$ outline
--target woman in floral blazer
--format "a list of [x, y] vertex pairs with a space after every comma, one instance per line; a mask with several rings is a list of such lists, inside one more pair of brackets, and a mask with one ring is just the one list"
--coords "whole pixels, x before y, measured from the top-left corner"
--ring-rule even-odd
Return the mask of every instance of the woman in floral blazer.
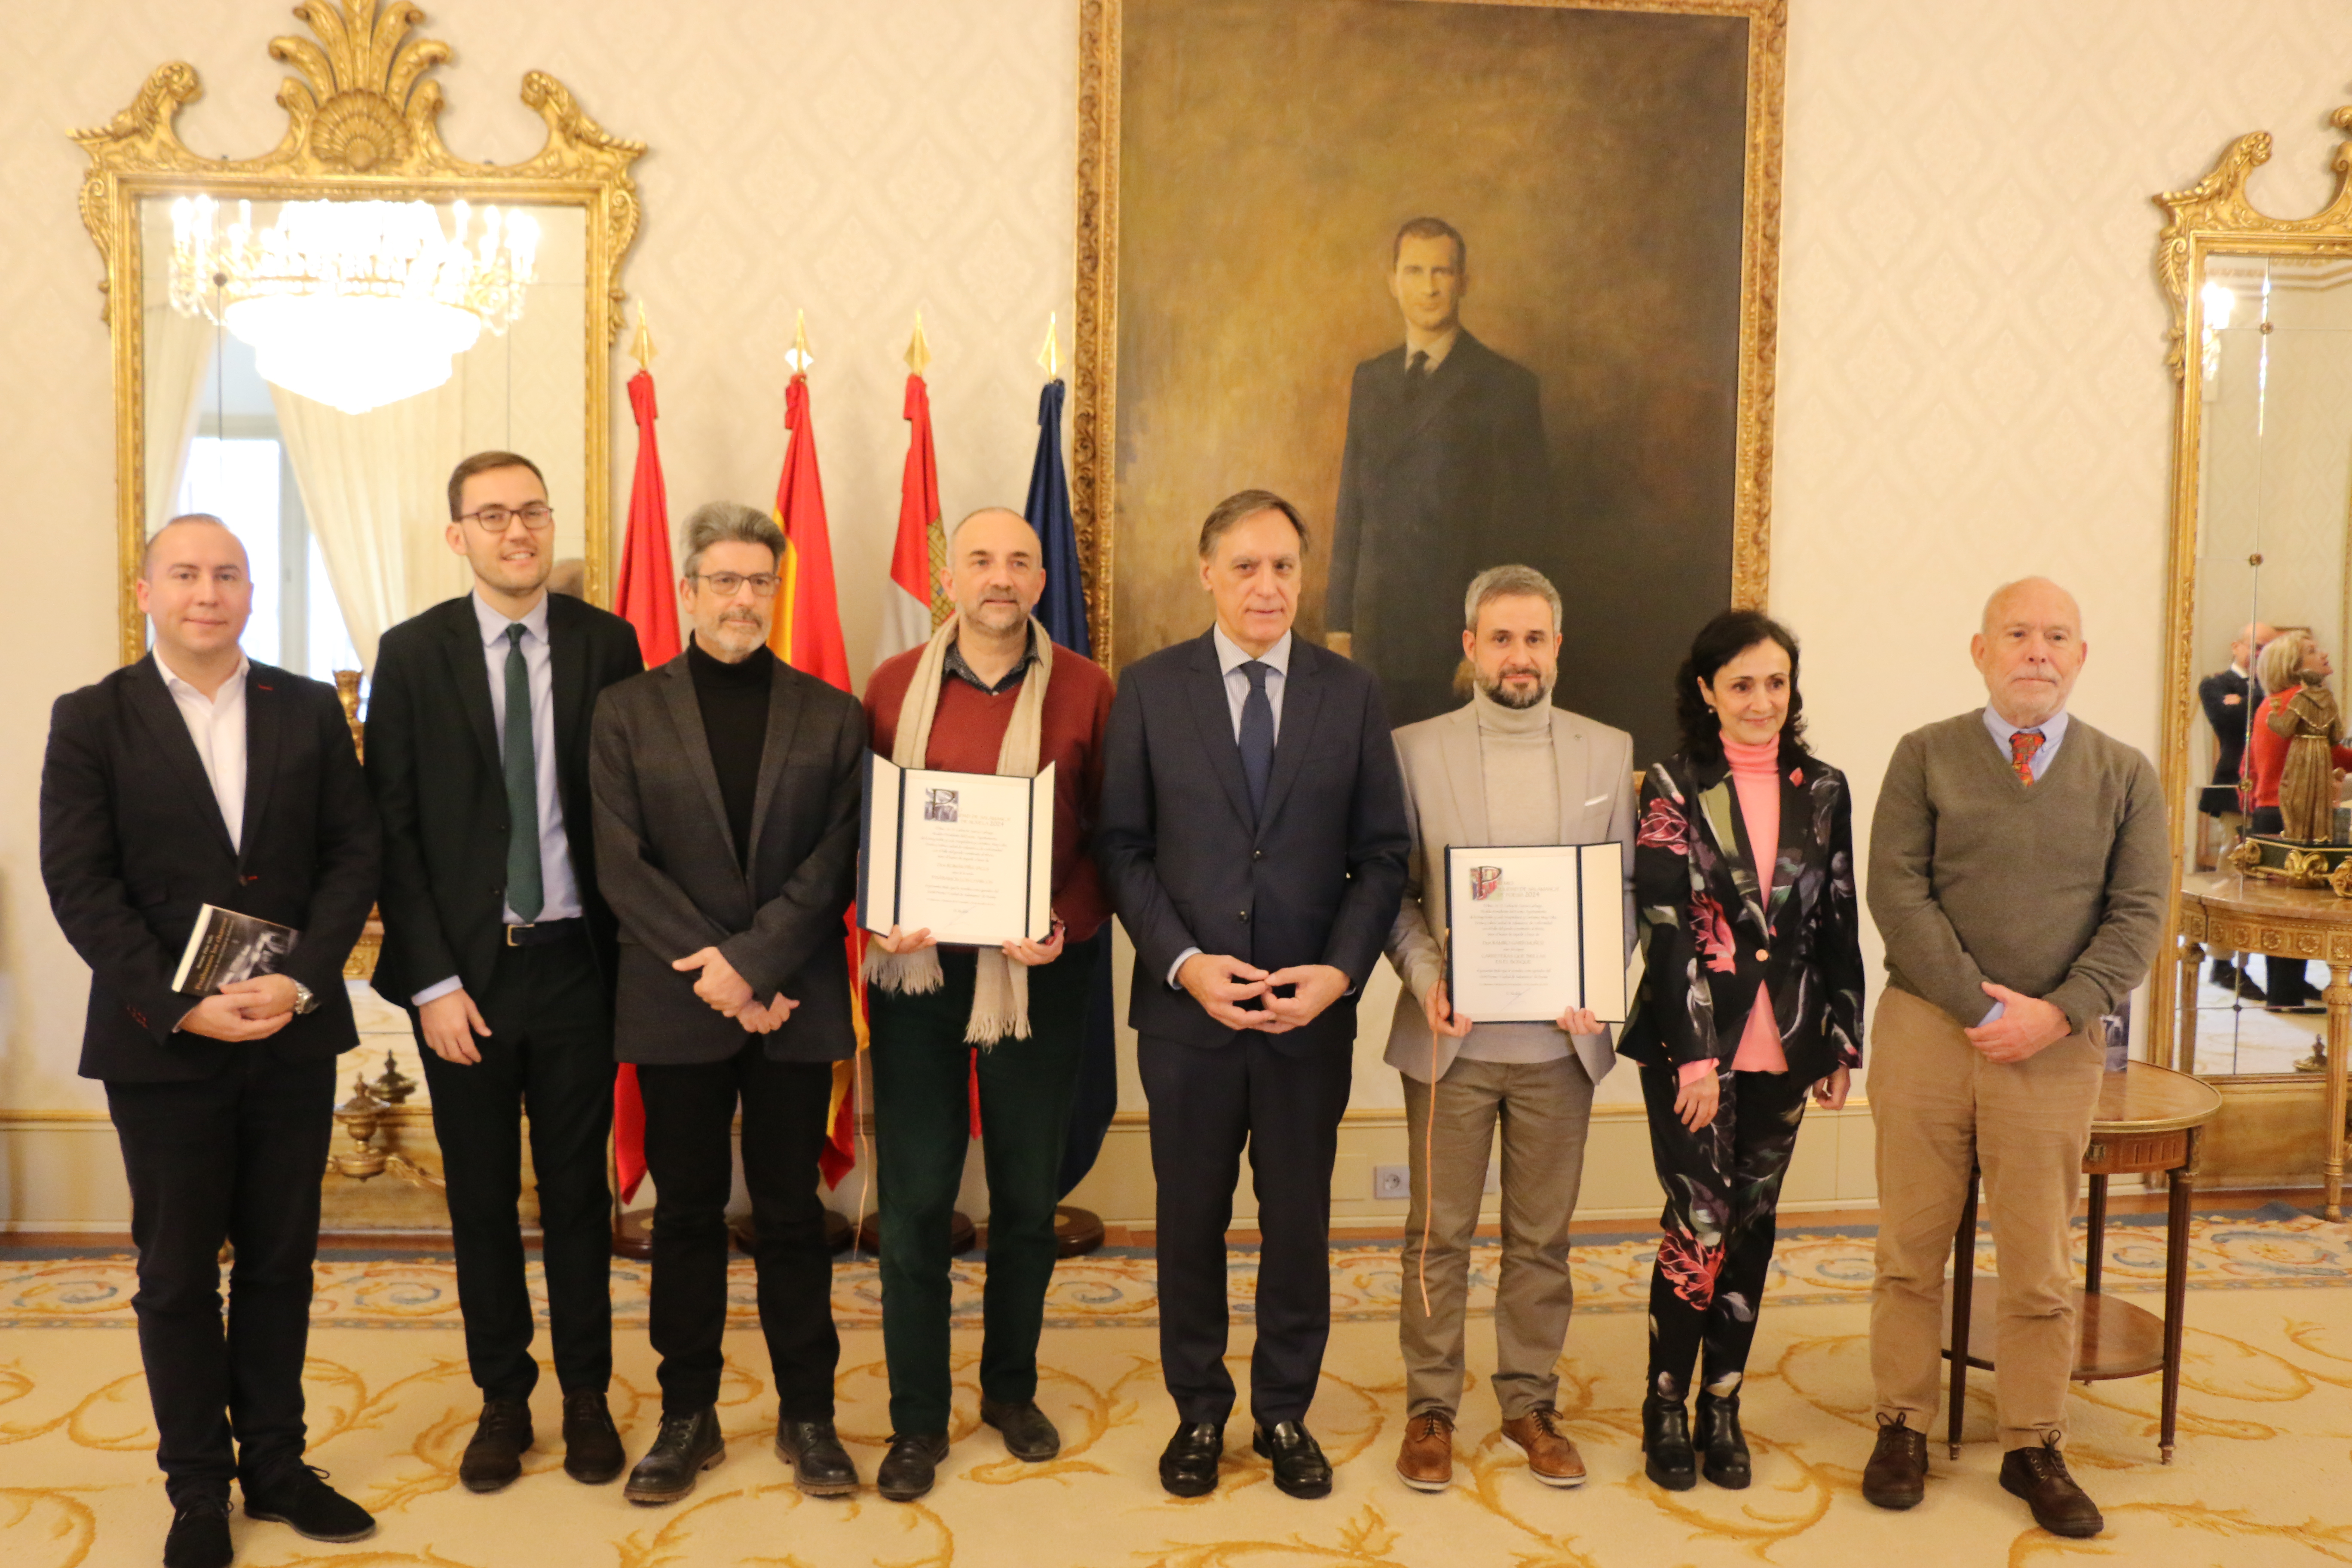
[[[1809, 1096], [1830, 1110], [1844, 1104], [1851, 1072], [1862, 1064], [1864, 967], [1859, 946], [1849, 795], [1843, 774], [1813, 757], [1803, 743], [1796, 641], [1782, 626], [1755, 611], [1729, 611], [1703, 627], [1676, 680], [1682, 750], [1644, 774], [1633, 865], [1647, 966], [1620, 1052], [1639, 1063], [1656, 1167], [1667, 1198], [1650, 1299], [1650, 1363], [1643, 1426], [1647, 1475], [1670, 1490], [1692, 1487], [1698, 1468], [1717, 1486], [1747, 1487], [1750, 1462], [1738, 1421], [1738, 1393], [1775, 1242], [1777, 1201]], [[1685, 1404], [1695, 1363], [1702, 1359], [1696, 1434]]]

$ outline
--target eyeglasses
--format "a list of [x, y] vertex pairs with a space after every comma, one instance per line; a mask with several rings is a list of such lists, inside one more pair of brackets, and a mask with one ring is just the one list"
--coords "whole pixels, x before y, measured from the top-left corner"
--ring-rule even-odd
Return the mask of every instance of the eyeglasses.
[[541, 531], [551, 527], [554, 515], [553, 509], [545, 503], [533, 502], [516, 510], [496, 505], [482, 508], [474, 512], [464, 514], [462, 520], [475, 522], [486, 531], [493, 534], [503, 533], [513, 521], [519, 520], [531, 531]]
[[744, 574], [731, 572], [690, 574], [720, 597], [731, 597], [748, 584], [757, 597], [766, 598], [773, 595], [782, 579], [776, 574]]

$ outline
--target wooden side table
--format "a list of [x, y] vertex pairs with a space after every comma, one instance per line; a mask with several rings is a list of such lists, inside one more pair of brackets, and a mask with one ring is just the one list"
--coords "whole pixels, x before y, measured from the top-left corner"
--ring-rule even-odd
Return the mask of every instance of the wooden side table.
[[2322, 1157], [2326, 1217], [2341, 1221], [2346, 1142], [2347, 1047], [2352, 1047], [2352, 902], [2326, 889], [2302, 889], [2231, 871], [2193, 873], [2182, 878], [2179, 902], [2179, 951], [2176, 991], [2179, 1018], [2174, 1066], [2184, 1071], [2194, 1070], [2198, 982], [2208, 942], [2225, 950], [2325, 963], [2331, 977], [2323, 997], [2326, 1004], [2326, 1106]]
[[[2221, 1094], [2200, 1079], [2154, 1064], [2133, 1060], [2124, 1072], [2105, 1075], [2083, 1164], [2090, 1181], [2085, 1284], [2074, 1293], [2079, 1341], [2073, 1379], [2086, 1382], [2162, 1373], [2160, 1450], [2165, 1464], [2174, 1453], [2184, 1324], [2188, 1229], [2200, 1128], [2221, 1110]], [[2156, 1173], [2169, 1173], [2163, 1318], [2101, 1291], [2108, 1181], [2111, 1175]], [[1946, 1353], [1951, 1362], [1948, 1443], [1952, 1458], [1959, 1455], [1968, 1368], [1992, 1369], [1991, 1354], [1969, 1347], [1997, 1340], [1998, 1277], [1974, 1273], [1979, 1200], [1973, 1175], [1956, 1237]]]

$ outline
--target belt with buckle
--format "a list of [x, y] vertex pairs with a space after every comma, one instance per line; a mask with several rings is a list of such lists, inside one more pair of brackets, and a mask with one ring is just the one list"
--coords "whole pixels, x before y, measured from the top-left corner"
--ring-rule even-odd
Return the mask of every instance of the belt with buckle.
[[558, 920], [505, 925], [505, 944], [510, 947], [525, 947], [551, 944], [570, 938], [583, 928], [584, 922], [580, 916]]

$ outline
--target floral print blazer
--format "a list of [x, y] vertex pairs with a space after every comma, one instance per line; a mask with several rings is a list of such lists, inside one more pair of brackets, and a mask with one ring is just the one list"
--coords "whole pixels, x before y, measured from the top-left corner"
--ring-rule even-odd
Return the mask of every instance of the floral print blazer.
[[1780, 752], [1780, 813], [1769, 906], [1759, 898], [1755, 857], [1727, 762], [1699, 763], [1684, 753], [1647, 770], [1641, 793], [1634, 866], [1635, 897], [1645, 952], [1645, 973], [1619, 1050], [1639, 1061], [1669, 1068], [1710, 1058], [1727, 1072], [1760, 986], [1769, 997], [1790, 1071], [1810, 1083], [1837, 1068], [1862, 1066], [1864, 967], [1860, 948], [1849, 792], [1843, 773], [1784, 741]]

